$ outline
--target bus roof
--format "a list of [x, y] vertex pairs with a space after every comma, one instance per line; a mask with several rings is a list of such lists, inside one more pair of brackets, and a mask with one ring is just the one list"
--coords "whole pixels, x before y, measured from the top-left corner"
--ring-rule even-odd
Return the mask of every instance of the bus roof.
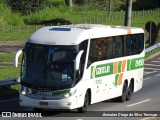
[[27, 42], [32, 43], [38, 44], [55, 45], [74, 45], [78, 44], [87, 39], [98, 38], [106, 37], [123, 35], [140, 33], [144, 33], [143, 29], [139, 28], [132, 27], [118, 26], [107, 25], [91, 24], [78, 24], [74, 25], [70, 25], [54, 26], [45, 27], [38, 30], [34, 33], [31, 36], [28, 40]]

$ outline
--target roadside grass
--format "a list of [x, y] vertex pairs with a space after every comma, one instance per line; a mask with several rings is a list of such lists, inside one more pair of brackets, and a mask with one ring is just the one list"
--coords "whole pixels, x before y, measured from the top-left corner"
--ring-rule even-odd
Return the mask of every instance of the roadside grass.
[[[15, 53], [1, 53], [0, 51], [0, 62], [7, 62], [5, 63], [9, 62], [13, 62], [14, 60]], [[18, 62], [21, 62], [22, 56], [23, 55], [20, 55], [18, 60], [20, 61]]]
[[147, 58], [155, 54], [160, 52], [160, 47], [156, 49], [149, 53], [145, 55], [145, 58]]
[[12, 89], [19, 90], [20, 86], [20, 84], [14, 84], [16, 85], [12, 85], [11, 88]]
[[0, 62], [13, 62], [13, 60], [15, 53], [0, 53]]
[[20, 67], [16, 68], [13, 66], [0, 66], [0, 80], [2, 80], [10, 78], [15, 78], [20, 76]]
[[37, 31], [39, 28], [44, 27], [41, 25], [21, 25], [15, 26], [11, 25], [7, 25], [0, 28], [0, 41], [17, 41], [26, 40], [30, 37], [29, 36], [33, 34], [33, 32]]

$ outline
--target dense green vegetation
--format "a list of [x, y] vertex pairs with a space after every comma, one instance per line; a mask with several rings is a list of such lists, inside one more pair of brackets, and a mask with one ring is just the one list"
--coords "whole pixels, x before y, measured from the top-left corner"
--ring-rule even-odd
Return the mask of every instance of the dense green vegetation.
[[135, 0], [135, 2], [133, 2], [133, 10], [144, 10], [158, 8], [160, 7], [160, 0]]
[[[72, 0], [74, 5], [72, 6], [74, 7], [68, 7], [66, 4], [68, 0], [15, 0], [0, 0], [0, 25], [6, 25], [6, 24], [10, 25], [10, 24], [14, 25], [31, 24], [40, 24], [45, 20], [51, 20], [59, 18], [65, 21], [69, 21], [71, 23], [76, 23], [83, 22], [85, 21], [81, 19], [88, 18], [93, 18], [93, 16], [102, 15], [107, 14], [108, 6], [108, 0]], [[142, 10], [158, 8], [160, 6], [160, 2], [156, 0], [133, 0], [133, 10]], [[125, 0], [111, 0], [111, 5], [112, 15], [114, 10], [115, 13], [116, 11], [125, 10]]]
[[4, 24], [4, 26], [8, 24], [17, 25], [17, 23], [21, 25], [25, 24], [24, 23], [22, 16], [21, 17], [19, 13], [14, 11], [14, 13], [11, 9], [11, 8], [4, 3], [2, 2], [0, 2], [0, 26], [1, 28]]

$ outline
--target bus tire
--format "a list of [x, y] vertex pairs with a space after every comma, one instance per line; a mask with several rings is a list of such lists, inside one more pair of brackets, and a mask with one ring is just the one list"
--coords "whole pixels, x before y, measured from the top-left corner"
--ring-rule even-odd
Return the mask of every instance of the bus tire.
[[132, 95], [133, 87], [132, 83], [130, 83], [129, 87], [128, 87], [126, 99], [128, 102], [130, 100]]
[[122, 94], [119, 98], [120, 103], [121, 102], [125, 102], [126, 101], [127, 91], [127, 85], [125, 81], [124, 83], [122, 91]]
[[78, 112], [80, 113], [84, 113], [87, 112], [89, 105], [89, 96], [88, 92], [86, 92], [84, 100], [84, 103], [82, 107], [78, 108]]

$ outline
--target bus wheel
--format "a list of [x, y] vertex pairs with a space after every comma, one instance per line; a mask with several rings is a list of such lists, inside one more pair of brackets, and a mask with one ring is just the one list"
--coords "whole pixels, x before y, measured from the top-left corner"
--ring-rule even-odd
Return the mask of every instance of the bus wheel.
[[129, 87], [128, 87], [126, 99], [128, 101], [131, 99], [133, 87], [132, 83], [130, 83]]
[[78, 112], [83, 113], [87, 112], [89, 105], [89, 97], [88, 92], [86, 92], [84, 100], [84, 105], [82, 107], [78, 108]]
[[124, 81], [123, 89], [122, 90], [122, 94], [119, 98], [120, 103], [121, 102], [125, 102], [126, 101], [127, 91], [127, 85]]

